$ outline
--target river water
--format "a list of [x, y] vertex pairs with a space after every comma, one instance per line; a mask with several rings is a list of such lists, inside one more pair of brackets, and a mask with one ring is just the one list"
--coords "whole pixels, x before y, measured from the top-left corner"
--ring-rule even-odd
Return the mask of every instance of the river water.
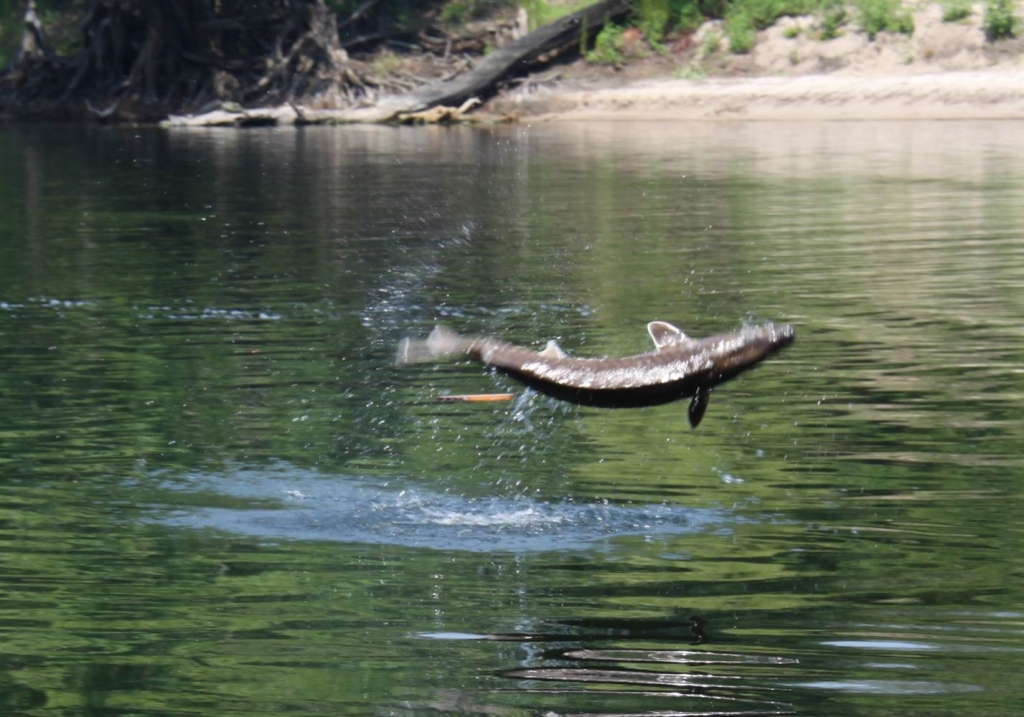
[[[0, 133], [0, 712], [17, 715], [696, 715], [715, 714], [1016, 715], [1024, 712], [1024, 328], [1024, 128], [1006, 123], [602, 124], [476, 128], [339, 128], [173, 131], [130, 127], [4, 126]], [[648, 351], [645, 323], [664, 319], [699, 337], [766, 320], [792, 322], [799, 337], [785, 352], [716, 391], [700, 428], [689, 429], [685, 403], [620, 412], [562, 405], [470, 363], [393, 367], [394, 348], [403, 335], [425, 336], [436, 323], [539, 347], [552, 337], [577, 356]], [[515, 392], [511, 403], [450, 404], [438, 395]]]

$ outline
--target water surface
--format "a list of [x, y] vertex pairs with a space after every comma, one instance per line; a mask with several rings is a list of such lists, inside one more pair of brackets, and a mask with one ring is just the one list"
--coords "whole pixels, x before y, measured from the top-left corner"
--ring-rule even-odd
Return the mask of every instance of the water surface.
[[[1018, 715], [1024, 708], [1018, 677], [1024, 656], [1024, 538], [1022, 503], [1024, 364], [1024, 134], [1019, 123], [595, 124], [537, 127], [168, 131], [121, 127], [5, 126], [0, 132], [0, 551], [0, 706], [6, 714], [672, 715], [725, 714]], [[472, 364], [391, 366], [395, 344], [404, 335], [425, 335], [436, 322], [540, 347], [553, 337], [571, 354], [598, 355], [647, 351], [646, 321], [669, 320], [698, 337], [766, 319], [792, 322], [799, 341], [776, 358], [716, 391], [700, 429], [689, 429], [684, 404], [620, 412], [561, 405]], [[440, 404], [439, 394], [515, 391], [510, 403]]]

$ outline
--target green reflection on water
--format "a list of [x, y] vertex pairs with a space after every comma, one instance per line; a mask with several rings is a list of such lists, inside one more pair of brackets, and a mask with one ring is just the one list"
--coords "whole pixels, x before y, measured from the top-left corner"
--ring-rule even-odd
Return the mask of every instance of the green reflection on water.
[[[1023, 705], [1013, 686], [1021, 651], [1020, 396], [1024, 151], [1018, 127], [1003, 122], [880, 125], [595, 125], [467, 131], [435, 128], [169, 133], [131, 128], [7, 127], [0, 139], [0, 406], [0, 705], [11, 711], [70, 714], [292, 713], [389, 714], [732, 712], [1017, 714]], [[646, 350], [645, 322], [669, 319], [696, 336], [734, 328], [744, 320], [782, 319], [798, 324], [799, 342], [780, 357], [716, 392], [700, 431], [689, 430], [683, 405], [619, 412], [576, 409], [526, 395], [510, 405], [454, 406], [432, 402], [437, 393], [519, 388], [472, 365], [390, 367], [397, 338], [427, 332], [435, 321], [538, 346], [553, 336], [571, 352], [592, 355]], [[387, 496], [433, 496], [421, 511], [356, 513], [381, 539], [353, 538], [344, 524], [305, 528], [322, 539], [282, 539], [259, 520], [302, 521], [327, 515], [353, 476]], [[608, 512], [574, 513], [569, 508], [606, 505], [634, 517], [638, 506], [661, 504], [675, 521], [705, 509], [723, 517], [685, 532], [593, 526], [591, 542], [559, 544], [558, 520], [603, 520]], [[548, 547], [509, 547], [502, 531], [526, 530], [515, 515], [542, 507], [548, 520], [534, 529]], [[518, 502], [510, 514], [472, 526], [451, 518], [489, 496]], [[239, 472], [254, 471], [280, 491], [267, 497], [231, 492]], [[247, 524], [248, 533], [186, 520], [210, 508]], [[391, 540], [399, 519], [409, 534], [430, 534], [426, 548]], [[492, 550], [466, 549], [478, 534], [494, 540]], [[308, 484], [323, 491], [289, 503]]]

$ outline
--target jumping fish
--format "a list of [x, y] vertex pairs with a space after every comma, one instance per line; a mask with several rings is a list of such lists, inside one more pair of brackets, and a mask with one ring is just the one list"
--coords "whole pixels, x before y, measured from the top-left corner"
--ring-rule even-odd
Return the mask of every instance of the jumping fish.
[[482, 362], [549, 396], [581, 405], [610, 408], [650, 406], [691, 398], [687, 416], [692, 427], [698, 426], [706, 410], [712, 389], [756, 365], [796, 340], [793, 326], [769, 323], [759, 326], [746, 326], [736, 331], [700, 339], [690, 338], [674, 325], [663, 321], [652, 321], [646, 327], [656, 347], [652, 352], [620, 358], [580, 358], [567, 356], [553, 339], [539, 352], [492, 338], [465, 336], [438, 324], [426, 340], [407, 338], [400, 342], [396, 357], [397, 364], [466, 357]]

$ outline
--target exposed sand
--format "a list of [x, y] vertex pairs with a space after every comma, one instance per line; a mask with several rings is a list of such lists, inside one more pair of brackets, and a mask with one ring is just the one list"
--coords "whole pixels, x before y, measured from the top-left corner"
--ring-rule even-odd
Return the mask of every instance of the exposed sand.
[[[697, 32], [687, 51], [665, 58], [634, 62], [621, 72], [605, 71], [604, 76], [580, 63], [555, 85], [527, 86], [494, 100], [488, 109], [518, 117], [523, 122], [566, 120], [880, 120], [915, 119], [1024, 119], [1024, 38], [988, 43], [981, 29], [981, 6], [965, 22], [943, 23], [939, 4], [926, 4], [914, 12], [915, 30], [912, 36], [884, 32], [871, 40], [851, 23], [839, 37], [825, 42], [815, 38], [815, 17], [787, 18], [759, 34], [753, 52], [743, 56], [729, 55], [723, 47], [713, 54], [701, 54], [707, 34], [721, 35], [720, 23], [708, 23]], [[649, 65], [646, 79], [636, 79], [646, 61]]]
[[683, 80], [650, 80], [629, 87], [552, 93], [521, 104], [514, 109], [521, 121], [584, 120], [844, 120], [949, 119], [1024, 119], [1024, 71], [967, 71], [917, 75], [868, 77], [829, 75], [706, 80], [698, 82]]

